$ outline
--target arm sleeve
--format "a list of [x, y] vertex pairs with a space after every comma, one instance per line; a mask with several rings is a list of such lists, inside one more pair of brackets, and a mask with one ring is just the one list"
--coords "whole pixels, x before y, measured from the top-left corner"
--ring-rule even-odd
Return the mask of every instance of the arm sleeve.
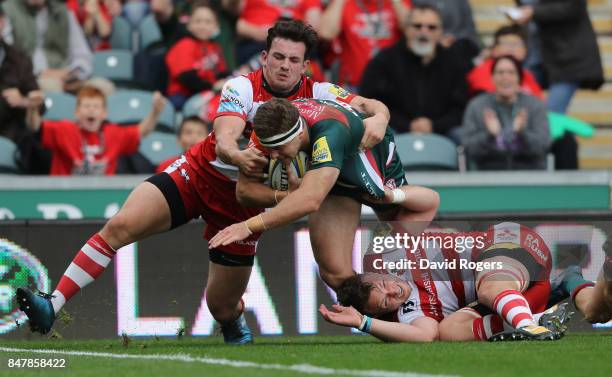
[[327, 100], [342, 101], [340, 102], [350, 103], [351, 101], [356, 95], [341, 87], [335, 84], [333, 84], [326, 82], [321, 83], [315, 83], [313, 87], [313, 98], [318, 99]]
[[518, 134], [519, 139], [523, 142], [525, 148], [522, 153], [524, 154], [536, 156], [541, 156], [546, 154], [550, 146], [551, 141], [550, 136], [549, 121], [548, 123], [547, 112], [544, 103], [540, 101], [534, 101], [532, 105], [528, 107], [527, 123], [526, 127], [522, 133]]
[[124, 127], [116, 126], [118, 135], [116, 139], [121, 140], [121, 147], [120, 154], [130, 154], [134, 153], [138, 150], [141, 138], [140, 135], [139, 125], [133, 125], [135, 126]]
[[83, 32], [73, 13], [68, 10], [69, 30], [69, 51], [70, 69], [80, 68], [79, 79], [85, 79], [91, 76], [93, 69], [93, 55], [88, 45]]
[[340, 170], [342, 168], [344, 159], [350, 147], [350, 141], [351, 139], [348, 128], [340, 122], [335, 120], [325, 120], [319, 122], [312, 127], [310, 136], [312, 145], [310, 170], [326, 167], [334, 167]]
[[42, 146], [47, 149], [53, 150], [59, 148], [61, 139], [62, 131], [62, 121], [53, 121], [43, 120], [40, 127], [39, 131], [40, 139]]
[[238, 116], [246, 121], [248, 113], [252, 107], [253, 101], [253, 88], [250, 80], [243, 76], [242, 76], [231, 79], [224, 84], [218, 109], [215, 117], [226, 115]]
[[587, 3], [586, 0], [567, 0], [544, 4], [539, 3], [534, 6], [533, 19], [538, 23], [547, 23], [566, 22], [580, 18], [584, 13], [587, 7]]

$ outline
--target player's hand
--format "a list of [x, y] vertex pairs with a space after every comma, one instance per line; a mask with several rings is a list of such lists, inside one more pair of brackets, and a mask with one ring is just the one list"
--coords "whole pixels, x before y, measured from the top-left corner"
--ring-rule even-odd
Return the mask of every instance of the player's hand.
[[336, 304], [332, 305], [334, 311], [328, 310], [325, 305], [320, 305], [319, 311], [323, 317], [326, 321], [337, 325], [349, 327], [360, 327], [362, 319], [362, 315], [358, 311], [352, 307], [346, 307]]
[[302, 180], [296, 176], [294, 169], [291, 168], [292, 161], [287, 159], [283, 160], [283, 164], [287, 172], [288, 182], [288, 192], [292, 192], [298, 189], [300, 185]]
[[364, 129], [364, 134], [361, 141], [360, 145], [360, 149], [365, 150], [369, 150], [382, 141], [386, 132], [387, 122], [383, 117], [372, 116], [367, 118], [363, 120]]
[[255, 148], [247, 148], [240, 151], [236, 154], [237, 159], [236, 164], [239, 167], [240, 171], [248, 177], [253, 178], [261, 179], [265, 178], [264, 170], [268, 163], [268, 159], [264, 155], [262, 152]]
[[230, 244], [234, 242], [244, 240], [252, 234], [248, 228], [245, 222], [240, 222], [225, 228], [219, 232], [210, 240], [209, 245], [210, 249], [216, 248], [220, 246], [225, 246]]

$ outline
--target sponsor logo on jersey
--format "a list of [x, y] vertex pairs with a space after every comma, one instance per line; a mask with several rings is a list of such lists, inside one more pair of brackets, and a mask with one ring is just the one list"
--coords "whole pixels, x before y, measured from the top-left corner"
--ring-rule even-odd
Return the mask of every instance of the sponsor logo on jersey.
[[517, 234], [511, 231], [511, 230], [507, 228], [496, 232], [495, 237], [495, 239], [499, 242], [516, 240], [518, 238]]
[[311, 161], [312, 165], [316, 164], [332, 161], [332, 155], [325, 136], [323, 136], [316, 140], [313, 146], [313, 149]]
[[345, 99], [349, 97], [351, 95], [348, 91], [341, 87], [337, 85], [333, 85], [327, 90], [338, 98]]

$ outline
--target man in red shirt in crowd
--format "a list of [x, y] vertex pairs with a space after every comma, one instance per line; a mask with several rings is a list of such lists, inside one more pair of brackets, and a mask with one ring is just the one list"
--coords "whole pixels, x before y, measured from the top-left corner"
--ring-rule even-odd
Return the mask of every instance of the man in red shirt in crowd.
[[[269, 30], [266, 49], [262, 54], [263, 67], [256, 72], [229, 80], [222, 91], [221, 101], [214, 123], [214, 132], [202, 142], [195, 145], [162, 173], [155, 175], [136, 187], [128, 197], [121, 210], [107, 222], [103, 228], [86, 242], [71, 263], [51, 295], [39, 292], [38, 296], [27, 289], [19, 288], [17, 294], [21, 310], [28, 316], [32, 330], [45, 333], [50, 331], [57, 313], [75, 294], [102, 274], [119, 248], [155, 234], [168, 231], [201, 216], [206, 222], [204, 238], [209, 239], [221, 229], [261, 213], [260, 208], [245, 208], [238, 203], [235, 195], [238, 170], [249, 176], [262, 177], [269, 160], [254, 148], [239, 149], [238, 141], [244, 136], [249, 137], [252, 130], [251, 121], [258, 107], [264, 102], [274, 97], [283, 97], [291, 100], [301, 98], [331, 99], [345, 102], [370, 117], [363, 120], [365, 130], [360, 147], [368, 150], [383, 139], [389, 119], [388, 109], [381, 102], [354, 95], [333, 84], [315, 82], [304, 75], [309, 63], [309, 54], [318, 42], [316, 34], [312, 28], [298, 21], [282, 21]], [[241, 298], [245, 291], [251, 274], [259, 234], [254, 234], [245, 240], [209, 250], [210, 259], [206, 292], [206, 301], [212, 315], [219, 324], [227, 344], [244, 344], [253, 342], [252, 334], [246, 323], [243, 313], [248, 305]]]
[[411, 0], [332, 0], [323, 13], [318, 30], [319, 35], [323, 39], [331, 41], [337, 38], [341, 50], [339, 54], [340, 65], [338, 83], [350, 90], [356, 89], [367, 64], [380, 50], [393, 44], [401, 38], [401, 25], [407, 17], [411, 3]]
[[[475, 95], [484, 92], [494, 92], [495, 88], [492, 78], [492, 68], [494, 59], [498, 57], [510, 55], [523, 64], [527, 55], [526, 38], [520, 26], [514, 25], [504, 26], [497, 30], [494, 36], [494, 43], [491, 50], [491, 56], [473, 69], [468, 73], [467, 78], [469, 90], [471, 95]], [[529, 94], [542, 99], [542, 90], [532, 73], [523, 67], [523, 75], [521, 89], [524, 93]]]
[[165, 98], [158, 92], [153, 93], [153, 105], [151, 111], [138, 125], [130, 126], [120, 126], [106, 121], [107, 113], [105, 96], [99, 89], [86, 86], [80, 90], [77, 96], [77, 107], [75, 113], [76, 122], [69, 120], [53, 121], [40, 119], [39, 107], [44, 99], [43, 93], [39, 91], [31, 92], [29, 96], [29, 105], [26, 116], [27, 127], [34, 132], [40, 132], [41, 144], [52, 152], [51, 175], [114, 175], [119, 157], [136, 152], [141, 139], [153, 130], [157, 123], [158, 118], [165, 106]]

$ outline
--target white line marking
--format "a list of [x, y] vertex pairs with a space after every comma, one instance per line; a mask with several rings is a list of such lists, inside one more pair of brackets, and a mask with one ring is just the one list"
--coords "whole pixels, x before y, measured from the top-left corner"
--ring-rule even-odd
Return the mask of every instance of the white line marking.
[[453, 376], [406, 372], [400, 372], [380, 370], [365, 370], [337, 369], [306, 364], [293, 364], [289, 365], [275, 364], [263, 364], [254, 362], [205, 357], [196, 357], [185, 354], [145, 354], [141, 355], [75, 351], [69, 351], [46, 349], [25, 349], [4, 347], [0, 347], [0, 351], [7, 352], [19, 352], [93, 357], [103, 358], [118, 359], [159, 360], [176, 361], [214, 365], [219, 365], [238, 368], [251, 368], [288, 371], [310, 374], [323, 375], [342, 375], [366, 377], [453, 377]]

